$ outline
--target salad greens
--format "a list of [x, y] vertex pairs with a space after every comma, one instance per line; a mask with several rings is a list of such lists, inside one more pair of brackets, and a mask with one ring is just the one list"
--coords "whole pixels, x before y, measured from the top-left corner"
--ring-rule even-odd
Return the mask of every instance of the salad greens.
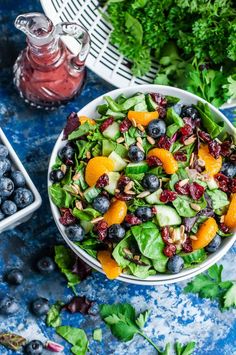
[[60, 313], [63, 306], [63, 303], [58, 301], [53, 305], [51, 307], [47, 315], [46, 322], [47, 326], [49, 326], [55, 328], [60, 326], [61, 324], [61, 318]]
[[81, 329], [68, 326], [61, 326], [56, 328], [57, 333], [71, 344], [72, 344], [71, 352], [76, 355], [86, 355], [88, 348], [88, 340], [84, 330]]
[[130, 1], [118, 0], [100, 1], [101, 6], [108, 5], [104, 18], [112, 24], [113, 29], [110, 38], [111, 43], [117, 46], [119, 50], [132, 64], [132, 73], [137, 76], [143, 76], [150, 70], [152, 58], [161, 66], [154, 82], [158, 84], [178, 86], [199, 95], [216, 106], [220, 106], [228, 99], [236, 98], [236, 53], [235, 24], [236, 8], [233, 0], [215, 1], [193, 0], [165, 0], [160, 2], [153, 0], [134, 0]]

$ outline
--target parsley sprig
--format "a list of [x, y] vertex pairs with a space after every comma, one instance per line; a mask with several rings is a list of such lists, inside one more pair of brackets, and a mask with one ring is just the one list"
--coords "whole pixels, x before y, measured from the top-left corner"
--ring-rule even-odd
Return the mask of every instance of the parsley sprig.
[[222, 281], [222, 276], [223, 266], [215, 264], [208, 269], [207, 273], [196, 276], [192, 281], [188, 283], [184, 290], [187, 293], [194, 293], [198, 294], [202, 298], [207, 298], [218, 301], [220, 306], [221, 310], [225, 310], [231, 307], [236, 306], [236, 282], [230, 281]]

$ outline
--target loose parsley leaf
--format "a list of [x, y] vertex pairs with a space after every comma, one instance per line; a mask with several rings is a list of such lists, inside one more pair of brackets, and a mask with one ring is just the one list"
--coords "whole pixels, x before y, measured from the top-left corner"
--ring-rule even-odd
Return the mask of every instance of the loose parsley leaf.
[[236, 305], [236, 283], [233, 283], [231, 287], [227, 290], [223, 297], [224, 301], [223, 302], [224, 309], [225, 307], [226, 309], [231, 307], [235, 307]]
[[177, 341], [175, 345], [176, 355], [191, 355], [195, 347], [195, 342], [190, 342], [187, 344], [183, 345], [178, 342]]
[[46, 322], [47, 326], [50, 326], [55, 328], [61, 325], [61, 320], [60, 313], [63, 306], [63, 303], [58, 301], [53, 305], [52, 306], [49, 311], [47, 315]]
[[145, 310], [144, 312], [140, 313], [135, 322], [136, 322], [136, 323], [140, 329], [142, 329], [147, 321], [148, 318], [150, 313], [150, 310]]
[[102, 341], [102, 331], [99, 327], [97, 330], [96, 328], [93, 332], [93, 339], [100, 342]]
[[57, 327], [56, 330], [57, 334], [58, 334], [71, 344], [73, 345], [71, 349], [71, 352], [76, 355], [84, 355], [87, 353], [88, 347], [88, 340], [84, 330], [78, 328], [74, 328], [69, 326], [60, 326], [62, 327]]

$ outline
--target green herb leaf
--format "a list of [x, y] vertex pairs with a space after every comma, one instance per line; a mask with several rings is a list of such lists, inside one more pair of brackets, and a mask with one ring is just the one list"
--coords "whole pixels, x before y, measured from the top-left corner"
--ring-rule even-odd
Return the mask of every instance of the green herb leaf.
[[223, 297], [224, 300], [223, 303], [224, 308], [228, 309], [228, 308], [236, 306], [236, 283], [233, 283], [231, 287], [227, 290]]
[[191, 355], [193, 352], [195, 348], [195, 342], [190, 342], [187, 344], [183, 345], [178, 342], [177, 341], [175, 345], [176, 355]]
[[213, 114], [210, 109], [208, 105], [203, 103], [199, 101], [196, 107], [197, 107], [198, 110], [201, 116], [203, 126], [207, 131], [210, 134], [211, 138], [214, 138], [220, 135], [224, 128], [224, 121], [216, 123], [216, 119], [217, 118], [213, 117]]
[[129, 31], [131, 35], [135, 40], [138, 44], [142, 44], [143, 35], [143, 31], [141, 23], [135, 18], [127, 12], [126, 11], [125, 17], [126, 21], [125, 23], [126, 27]]
[[207, 193], [210, 197], [212, 201], [213, 209], [215, 210], [220, 209], [223, 207], [228, 206], [229, 202], [228, 198], [226, 193], [218, 189], [214, 189], [216, 190], [207, 190]]
[[90, 221], [95, 218], [101, 215], [100, 214], [97, 210], [89, 207], [82, 210], [80, 210], [76, 208], [73, 209], [72, 214], [77, 218], [84, 221]]
[[23, 337], [19, 335], [12, 333], [6, 332], [8, 333], [0, 333], [0, 344], [10, 349], [17, 351], [26, 343], [26, 339]]
[[59, 184], [52, 184], [49, 188], [49, 193], [53, 202], [57, 207], [61, 208], [66, 207], [64, 208], [68, 208], [71, 206], [73, 199], [73, 197], [66, 191], [62, 188], [61, 188]]
[[73, 140], [85, 135], [92, 131], [93, 131], [97, 128], [96, 127], [95, 125], [91, 125], [88, 121], [78, 127], [78, 129], [74, 130], [70, 135], [69, 133], [68, 140]]
[[47, 326], [50, 326], [55, 328], [61, 325], [61, 318], [60, 313], [63, 306], [63, 303], [58, 301], [58, 302], [53, 305], [52, 306], [49, 311], [47, 315], [46, 322]]
[[61, 326], [56, 328], [56, 332], [67, 341], [74, 346], [71, 348], [71, 352], [76, 355], [84, 355], [87, 353], [88, 347], [88, 340], [84, 330], [78, 328], [74, 328], [69, 326]]
[[102, 331], [99, 327], [97, 330], [96, 328], [93, 332], [93, 338], [96, 342], [97, 341], [101, 342], [102, 340]]
[[140, 313], [138, 317], [137, 317], [135, 321], [139, 328], [142, 329], [145, 325], [150, 314], [150, 310], [145, 310], [144, 312]]

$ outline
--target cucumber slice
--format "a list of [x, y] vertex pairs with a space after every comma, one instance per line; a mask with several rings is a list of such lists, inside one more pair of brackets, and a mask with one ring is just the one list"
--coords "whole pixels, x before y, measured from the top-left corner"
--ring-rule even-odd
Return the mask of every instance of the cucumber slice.
[[178, 255], [182, 257], [186, 266], [199, 263], [204, 261], [206, 259], [207, 255], [204, 249], [199, 249], [189, 253], [184, 253], [182, 252], [178, 254]]
[[158, 224], [162, 227], [169, 225], [177, 225], [181, 224], [181, 218], [173, 207], [162, 205], [156, 205], [155, 207], [157, 211], [156, 217]]
[[114, 151], [109, 155], [109, 158], [113, 161], [114, 165], [114, 171], [120, 171], [124, 169], [126, 167], [127, 163]]
[[114, 151], [122, 158], [126, 158], [127, 156], [128, 151], [125, 146], [119, 143], [116, 143], [116, 147]]
[[214, 178], [212, 178], [208, 181], [207, 182], [208, 188], [211, 190], [218, 189], [218, 186]]
[[158, 189], [158, 190], [149, 195], [145, 198], [146, 202], [150, 204], [162, 204], [162, 202], [160, 200], [160, 196], [163, 190], [162, 189]]
[[122, 158], [128, 157], [127, 156], [127, 152], [128, 152], [126, 148], [122, 144], [116, 143], [112, 141], [104, 139], [103, 141], [102, 139], [102, 154], [103, 156], [107, 156], [114, 151]]
[[88, 233], [93, 229], [94, 225], [94, 224], [89, 221], [82, 220], [81, 219], [80, 224], [83, 228], [86, 234]]
[[88, 189], [84, 191], [84, 198], [85, 198], [88, 203], [89, 201], [89, 203], [93, 201], [93, 199], [99, 195], [100, 191], [101, 190], [95, 187], [92, 187], [88, 188]]
[[130, 163], [126, 166], [125, 173], [126, 174], [138, 174], [147, 172], [149, 167], [148, 168], [148, 164], [144, 161], [142, 161], [138, 163]]
[[136, 95], [132, 97], [131, 97], [124, 102], [121, 106], [121, 111], [125, 111], [144, 101], [145, 99], [145, 95], [143, 94], [139, 94], [141, 95]]
[[146, 96], [146, 100], [147, 106], [149, 111], [153, 111], [157, 110], [158, 106], [157, 104], [152, 98], [150, 94], [147, 94]]
[[120, 134], [119, 125], [117, 122], [114, 122], [106, 128], [103, 132], [104, 137], [114, 140], [117, 140], [115, 139], [119, 138]]
[[117, 183], [120, 177], [120, 174], [117, 172], [108, 172], [108, 174], [107, 174], [109, 178], [109, 184], [105, 187], [104, 188], [107, 192], [113, 195], [115, 194], [115, 191], [117, 187]]

